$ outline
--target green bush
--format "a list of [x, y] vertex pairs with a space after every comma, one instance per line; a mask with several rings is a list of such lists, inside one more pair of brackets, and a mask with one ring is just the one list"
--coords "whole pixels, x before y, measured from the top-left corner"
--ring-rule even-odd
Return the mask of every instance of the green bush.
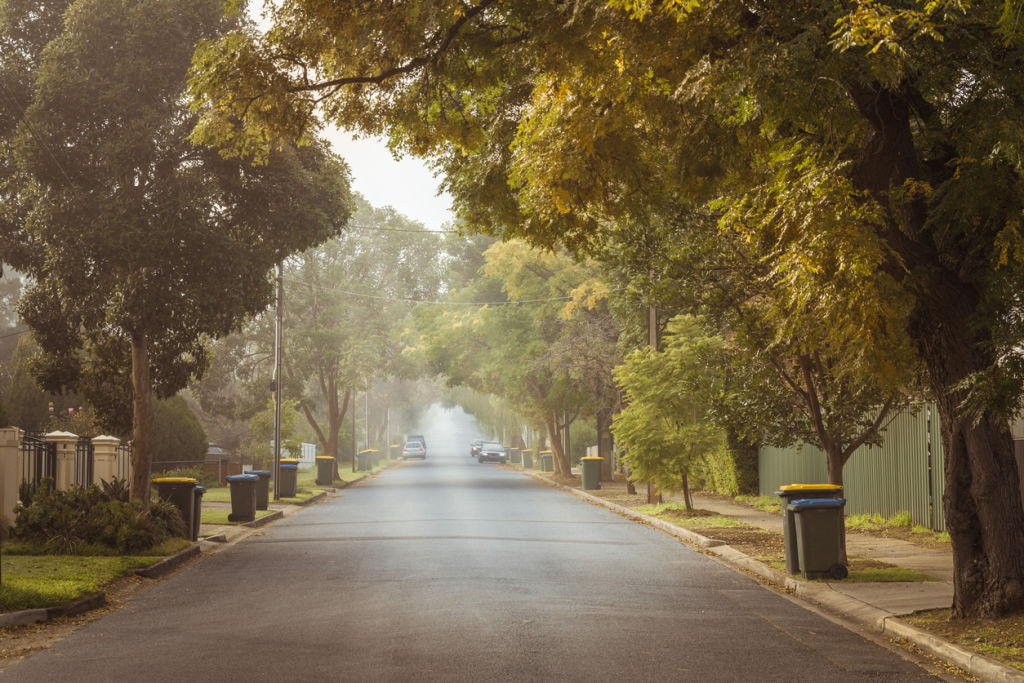
[[108, 550], [123, 554], [137, 552], [162, 543], [171, 535], [185, 536], [184, 523], [178, 510], [170, 503], [158, 500], [147, 513], [137, 502], [122, 499], [124, 485], [112, 485], [103, 489], [95, 485], [58, 491], [48, 484], [38, 487], [29, 505], [18, 506], [12, 535], [14, 539], [38, 546], [43, 553], [60, 554], [94, 554]]

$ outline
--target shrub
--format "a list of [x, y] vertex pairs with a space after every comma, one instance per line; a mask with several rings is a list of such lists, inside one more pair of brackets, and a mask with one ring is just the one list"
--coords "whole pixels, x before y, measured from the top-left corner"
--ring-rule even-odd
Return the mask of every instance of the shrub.
[[95, 553], [104, 549], [122, 553], [131, 553], [146, 549], [163, 542], [171, 535], [185, 536], [184, 523], [175, 507], [165, 501], [158, 501], [148, 513], [136, 502], [127, 500], [125, 484], [115, 482], [102, 488], [95, 485], [73, 488], [66, 491], [55, 491], [51, 485], [39, 486], [28, 505], [19, 506], [12, 534], [14, 539], [39, 546], [44, 553], [61, 554], [76, 554]]

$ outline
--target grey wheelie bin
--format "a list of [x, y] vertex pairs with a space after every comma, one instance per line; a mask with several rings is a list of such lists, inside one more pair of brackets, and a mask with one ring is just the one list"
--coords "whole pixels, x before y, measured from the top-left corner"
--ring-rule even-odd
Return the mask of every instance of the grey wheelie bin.
[[830, 484], [793, 484], [780, 487], [776, 493], [782, 500], [782, 511], [786, 569], [787, 573], [795, 574], [800, 571], [796, 533], [795, 518], [786, 507], [788, 503], [796, 499], [837, 499], [842, 498], [843, 492], [842, 486]]
[[256, 488], [259, 477], [254, 474], [247, 473], [236, 475], [230, 475], [225, 478], [230, 487], [231, 511], [228, 516], [228, 520], [234, 522], [247, 522], [255, 520], [256, 508]]
[[841, 555], [843, 528], [843, 510], [846, 499], [813, 499], [799, 498], [788, 502], [786, 506], [795, 519], [798, 559], [802, 576], [806, 579], [823, 578], [843, 579], [849, 574], [845, 565], [841, 563]]
[[180, 513], [185, 526], [186, 538], [192, 538], [193, 523], [193, 517], [195, 513], [194, 496], [197, 480], [190, 477], [160, 477], [152, 479], [152, 483], [156, 488], [158, 496], [173, 503]]
[[271, 473], [269, 470], [252, 470], [248, 473], [258, 476], [258, 480], [256, 483], [256, 510], [265, 510], [269, 509], [269, 493]]
[[206, 490], [206, 488], [198, 484], [194, 489], [193, 498], [192, 535], [192, 541], [197, 541], [201, 524], [201, 512], [202, 498]]
[[316, 484], [322, 486], [327, 486], [332, 485], [335, 471], [335, 458], [328, 456], [316, 456], [317, 472]]
[[598, 457], [588, 456], [580, 459], [581, 470], [582, 488], [585, 490], [595, 490], [600, 489], [600, 476], [601, 464], [604, 458]]
[[283, 458], [278, 470], [278, 496], [282, 498], [288, 498], [296, 496], [297, 490], [297, 480], [298, 464], [291, 462], [285, 462]]

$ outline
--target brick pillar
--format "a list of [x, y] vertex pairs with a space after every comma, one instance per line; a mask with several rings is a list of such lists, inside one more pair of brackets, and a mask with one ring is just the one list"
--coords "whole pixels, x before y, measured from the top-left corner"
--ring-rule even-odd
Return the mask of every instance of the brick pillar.
[[48, 443], [56, 443], [57, 459], [55, 483], [57, 490], [68, 490], [74, 485], [75, 475], [75, 458], [78, 436], [68, 432], [57, 431], [46, 434], [43, 439]]
[[0, 429], [0, 538], [6, 539], [8, 535], [8, 530], [14, 523], [14, 511], [19, 501], [20, 474], [18, 465], [22, 432], [19, 428], [9, 427]]
[[103, 481], [113, 481], [117, 476], [116, 460], [117, 454], [117, 448], [121, 440], [112, 436], [102, 435], [93, 438], [92, 442], [94, 450], [94, 484]]

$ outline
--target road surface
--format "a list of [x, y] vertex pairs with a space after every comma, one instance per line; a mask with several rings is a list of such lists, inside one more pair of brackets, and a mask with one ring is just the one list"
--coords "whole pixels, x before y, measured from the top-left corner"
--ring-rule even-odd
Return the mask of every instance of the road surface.
[[496, 465], [480, 464], [462, 452], [449, 451], [398, 467], [276, 523], [142, 591], [122, 609], [103, 616], [48, 649], [8, 668], [3, 679], [33, 681], [321, 681], [325, 680], [514, 681], [790, 681], [927, 680], [929, 674], [900, 655], [864, 639], [660, 533]]

